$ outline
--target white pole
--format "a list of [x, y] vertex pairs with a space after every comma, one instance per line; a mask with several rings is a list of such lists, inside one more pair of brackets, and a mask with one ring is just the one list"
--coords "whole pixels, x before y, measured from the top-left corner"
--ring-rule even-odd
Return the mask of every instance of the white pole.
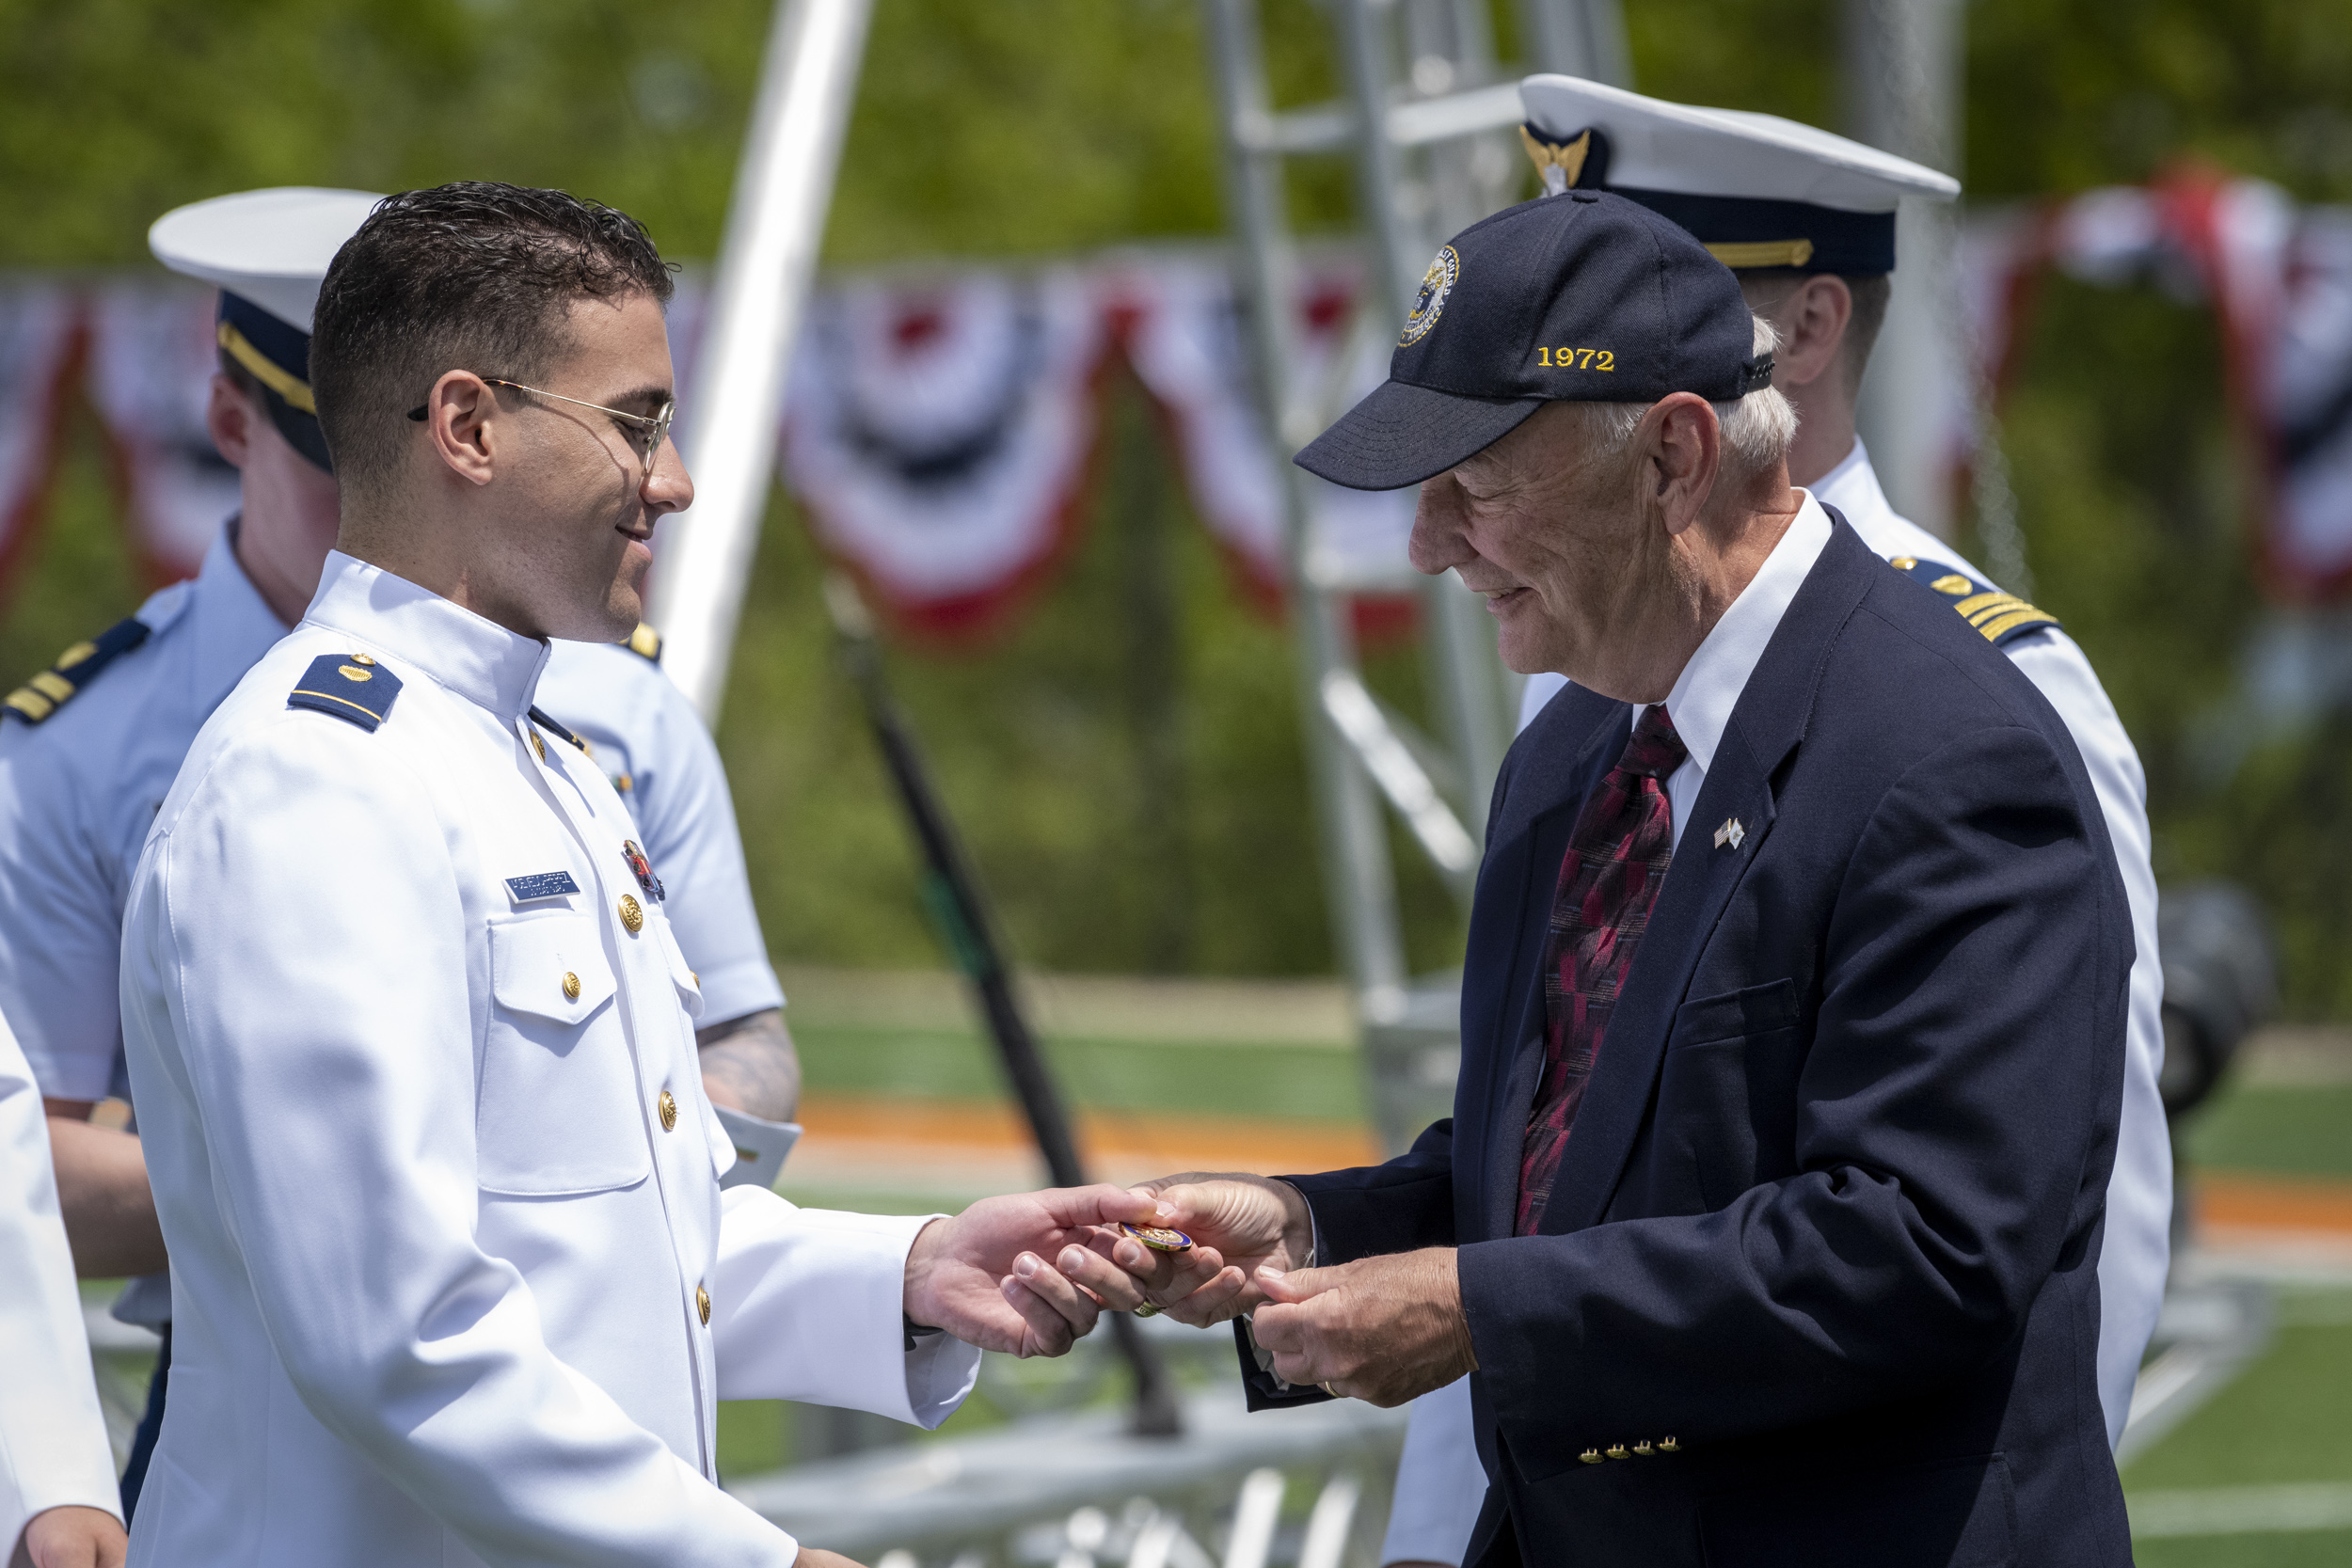
[[691, 395], [691, 448], [684, 454], [697, 490], [693, 507], [662, 526], [671, 532], [659, 554], [648, 619], [664, 635], [664, 667], [708, 723], [716, 724], [741, 604], [770, 489], [786, 376], [818, 258], [868, 24], [871, 0], [778, 0], [756, 101], [737, 178]]
[[[1895, 509], [1944, 538], [1953, 533], [1948, 483], [1948, 409], [1966, 374], [1958, 342], [1954, 213], [1951, 205], [1906, 196], [1898, 215], [1898, 256], [1890, 307], [1861, 390], [1857, 424]], [[1849, 129], [1857, 139], [1948, 173], [1960, 169], [1964, 19], [1961, 0], [1846, 0], [1844, 14]]]

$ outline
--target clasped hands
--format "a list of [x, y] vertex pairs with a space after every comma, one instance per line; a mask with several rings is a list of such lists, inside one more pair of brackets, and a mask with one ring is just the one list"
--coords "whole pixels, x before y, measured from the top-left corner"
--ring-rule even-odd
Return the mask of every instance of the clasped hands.
[[[1167, 1178], [1132, 1190], [1098, 1185], [982, 1200], [950, 1220], [935, 1222], [917, 1237], [907, 1265], [906, 1313], [913, 1323], [942, 1327], [982, 1348], [1025, 1355], [1060, 1354], [1094, 1327], [1102, 1310], [1161, 1312], [1198, 1328], [1249, 1314], [1254, 1337], [1282, 1380], [1391, 1407], [1454, 1380], [1476, 1366], [1461, 1300], [1454, 1251], [1446, 1247], [1366, 1259], [1327, 1268], [1300, 1267], [1312, 1252], [1312, 1227], [1304, 1198], [1287, 1184], [1254, 1176], [1191, 1174]], [[1184, 1229], [1197, 1243], [1186, 1253], [1158, 1253], [1116, 1229], [1120, 1223]]]

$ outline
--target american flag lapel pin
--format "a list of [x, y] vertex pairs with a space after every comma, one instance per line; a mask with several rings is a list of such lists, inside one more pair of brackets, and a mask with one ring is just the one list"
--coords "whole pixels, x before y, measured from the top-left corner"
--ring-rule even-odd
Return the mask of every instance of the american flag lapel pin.
[[1737, 850], [1745, 836], [1744, 827], [1736, 816], [1728, 818], [1713, 833], [1713, 844], [1718, 849], [1727, 846]]

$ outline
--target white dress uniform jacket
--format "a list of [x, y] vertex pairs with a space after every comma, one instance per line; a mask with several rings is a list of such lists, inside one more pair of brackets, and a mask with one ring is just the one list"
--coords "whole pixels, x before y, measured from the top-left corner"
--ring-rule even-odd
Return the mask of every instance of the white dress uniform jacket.
[[699, 1022], [704, 1028], [784, 1006], [785, 997], [768, 956], [754, 903], [728, 783], [715, 744], [692, 705], [655, 662], [626, 645], [558, 641], [538, 687], [538, 705], [589, 745], [591, 758], [613, 784], [640, 829], [639, 838], [657, 863], [672, 895], [663, 910], [700, 979], [704, 1008]]
[[[335, 554], [307, 619], [247, 674], [198, 736], [139, 861], [126, 915], [121, 990], [126, 1046], [167, 1244], [177, 1318], [172, 1396], [133, 1536], [133, 1562], [185, 1564], [787, 1564], [796, 1544], [714, 1485], [715, 1400], [787, 1397], [937, 1425], [970, 1390], [978, 1353], [942, 1334], [902, 1348], [902, 1264], [921, 1220], [798, 1210], [763, 1189], [717, 1189], [733, 1154], [699, 1085], [692, 1030], [700, 997], [653, 888], [624, 850], [638, 831], [600, 770], [527, 717], [548, 650], [388, 573]], [[292, 706], [296, 691], [318, 691], [328, 711]]]
[[[2006, 653], [2065, 721], [2099, 795], [2130, 905], [2137, 950], [2132, 973], [2122, 1108], [2099, 1268], [2102, 1317], [2098, 1362], [2102, 1402], [2111, 1444], [2121, 1438], [2142, 1354], [2155, 1324], [2169, 1268], [2172, 1175], [2168, 1125], [2156, 1085], [2163, 1057], [2161, 966], [2155, 930], [2156, 897], [2142, 768], [2132, 744], [2080, 646], [2059, 630], [2051, 627], [2003, 645]], [[1460, 1563], [1487, 1481], [1471, 1446], [1467, 1379], [1416, 1400], [1381, 1560]], [[1944, 562], [1983, 578], [1946, 543], [1894, 512], [1859, 440], [1846, 459], [1809, 489], [1816, 499], [1839, 511], [1870, 548], [1882, 555]], [[1518, 721], [1522, 729], [1567, 682], [1554, 673], [1527, 680]]]
[[0, 1021], [0, 1561], [10, 1561], [25, 1525], [34, 1515], [60, 1506], [80, 1505], [121, 1515], [118, 1483], [93, 1378], [71, 1252], [61, 1220], [40, 1095], [12, 1032]]

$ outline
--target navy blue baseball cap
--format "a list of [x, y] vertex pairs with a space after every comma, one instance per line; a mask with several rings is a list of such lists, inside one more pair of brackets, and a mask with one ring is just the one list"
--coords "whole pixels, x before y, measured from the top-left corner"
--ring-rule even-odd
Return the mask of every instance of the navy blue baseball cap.
[[1680, 391], [1725, 404], [1771, 384], [1772, 356], [1756, 352], [1754, 319], [1733, 274], [1686, 230], [1641, 204], [1606, 191], [1573, 189], [1508, 208], [1464, 230], [1441, 247], [1424, 277], [1394, 354], [1389, 378], [1295, 456], [1297, 465], [1333, 483], [1361, 490], [1403, 489], [1442, 472], [1508, 434], [1548, 401], [1648, 403]]

